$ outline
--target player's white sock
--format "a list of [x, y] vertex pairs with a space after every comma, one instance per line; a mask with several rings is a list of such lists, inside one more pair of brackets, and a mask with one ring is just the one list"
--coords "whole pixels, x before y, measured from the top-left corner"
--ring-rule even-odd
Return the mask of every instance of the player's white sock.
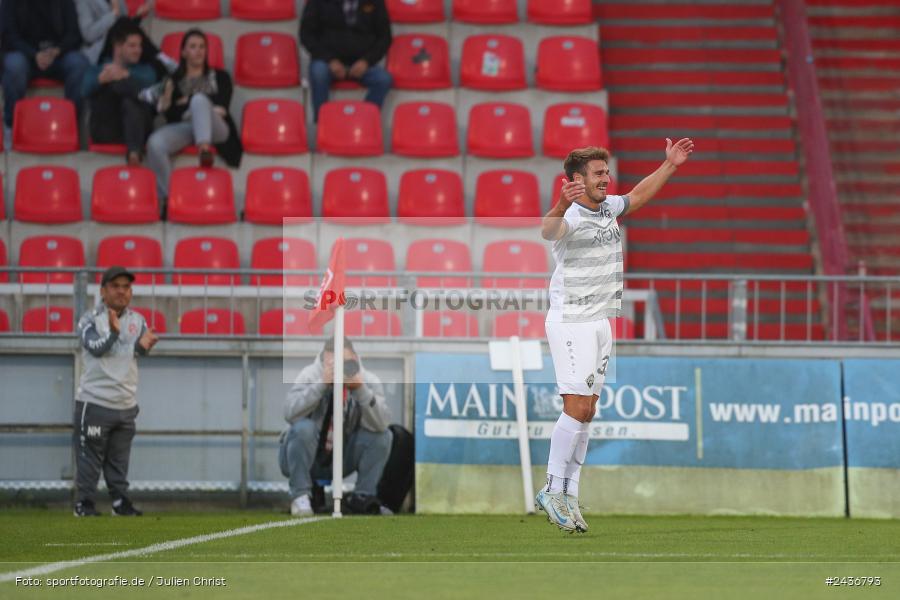
[[550, 493], [557, 493], [562, 491], [567, 469], [572, 458], [582, 423], [562, 412], [555, 426], [551, 435], [550, 449], [547, 472], [548, 476], [547, 489]]
[[588, 445], [590, 423], [579, 423], [580, 429], [576, 437], [573, 455], [566, 470], [565, 477], [568, 480], [565, 486], [567, 494], [577, 498], [579, 491], [579, 484], [581, 469], [586, 457]]

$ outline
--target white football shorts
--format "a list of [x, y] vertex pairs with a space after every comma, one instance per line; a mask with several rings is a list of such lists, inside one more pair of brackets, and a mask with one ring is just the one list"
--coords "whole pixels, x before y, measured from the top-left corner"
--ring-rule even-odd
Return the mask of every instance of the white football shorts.
[[580, 323], [544, 322], [553, 361], [560, 394], [599, 395], [605, 380], [607, 366], [611, 355], [613, 338], [609, 319], [604, 319]]

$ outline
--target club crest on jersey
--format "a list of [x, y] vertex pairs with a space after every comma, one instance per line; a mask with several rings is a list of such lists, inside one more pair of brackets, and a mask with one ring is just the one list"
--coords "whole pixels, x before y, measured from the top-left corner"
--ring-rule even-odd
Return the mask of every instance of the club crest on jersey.
[[592, 372], [586, 379], [585, 381], [588, 387], [592, 389], [595, 380], [594, 375]]

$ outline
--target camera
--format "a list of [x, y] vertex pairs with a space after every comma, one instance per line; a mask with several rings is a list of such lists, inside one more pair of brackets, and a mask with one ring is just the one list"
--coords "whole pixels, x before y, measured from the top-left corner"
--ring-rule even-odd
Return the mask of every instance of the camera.
[[346, 359], [344, 362], [344, 374], [345, 378], [354, 377], [360, 370], [360, 365], [358, 361], [353, 359]]

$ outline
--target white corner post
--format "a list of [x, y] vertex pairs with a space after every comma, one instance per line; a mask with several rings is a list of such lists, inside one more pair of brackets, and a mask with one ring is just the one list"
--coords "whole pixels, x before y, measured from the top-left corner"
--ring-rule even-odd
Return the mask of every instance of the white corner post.
[[342, 518], [341, 506], [343, 489], [343, 442], [344, 426], [343, 422], [344, 412], [343, 396], [344, 378], [344, 308], [341, 304], [335, 308], [334, 325], [333, 412], [332, 420], [333, 458], [332, 493], [334, 505], [332, 517], [337, 518]]

